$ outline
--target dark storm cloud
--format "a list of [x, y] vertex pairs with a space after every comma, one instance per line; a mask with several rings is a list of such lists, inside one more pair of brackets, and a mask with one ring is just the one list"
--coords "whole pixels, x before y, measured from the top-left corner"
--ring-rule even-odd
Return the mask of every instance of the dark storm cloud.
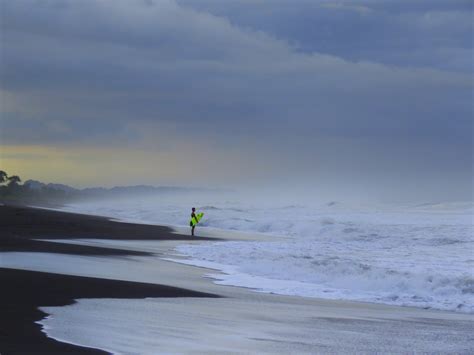
[[360, 0], [346, 1], [275, 1], [271, 0], [223, 2], [218, 0], [179, 0], [180, 3], [227, 18], [237, 26], [268, 32], [293, 44], [299, 51], [326, 53], [352, 61], [364, 60], [393, 65], [424, 67], [470, 72], [472, 68], [472, 58], [473, 2], [468, 0], [454, 1], [439, 0], [381, 1]]
[[137, 145], [150, 140], [173, 140], [170, 132], [183, 138], [209, 141], [220, 151], [239, 149], [244, 154], [252, 153], [277, 166], [289, 166], [308, 175], [324, 166], [338, 173], [348, 167], [376, 169], [390, 167], [402, 173], [412, 169], [428, 175], [449, 169], [463, 176], [470, 176], [472, 127], [472, 80], [468, 56], [472, 54], [467, 2], [415, 2], [412, 7], [403, 2], [232, 2], [224, 7], [217, 2], [129, 1], [1, 1], [1, 32], [2, 142], [16, 144], [24, 142], [64, 144]]

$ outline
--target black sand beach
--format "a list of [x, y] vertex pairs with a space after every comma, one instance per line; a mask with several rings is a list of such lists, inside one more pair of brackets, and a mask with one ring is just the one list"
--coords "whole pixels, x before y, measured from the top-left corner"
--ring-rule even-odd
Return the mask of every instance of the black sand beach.
[[[63, 275], [39, 272], [0, 268], [0, 282], [2, 286], [0, 296], [0, 351], [1, 355], [19, 353], [23, 354], [38, 353], [104, 353], [103, 351], [62, 343], [47, 337], [41, 330], [41, 326], [34, 322], [48, 316], [37, 308], [43, 306], [60, 306], [74, 303], [74, 299], [83, 298], [135, 298], [158, 297], [218, 297], [211, 294], [162, 285]], [[106, 218], [24, 207], [10, 206], [0, 206], [0, 251], [46, 252], [85, 255], [148, 255], [144, 253], [125, 250], [63, 244], [34, 240], [44, 238], [50, 239], [91, 238], [133, 240], [195, 240], [189, 236], [173, 234], [170, 228], [165, 227], [126, 223], [111, 221]]]
[[[0, 207], [0, 251], [33, 252], [33, 255], [0, 254], [0, 354], [73, 353], [104, 353], [103, 349], [126, 353], [233, 353], [302, 354], [325, 353], [337, 354], [358, 353], [370, 354], [383, 353], [430, 353], [472, 354], [473, 316], [469, 314], [367, 303], [260, 293], [245, 288], [218, 284], [205, 277], [209, 269], [169, 261], [175, 247], [184, 241], [205, 239], [176, 234], [166, 227], [114, 222], [105, 218], [21, 207]], [[77, 328], [77, 319], [65, 317], [65, 323], [48, 306], [61, 306], [73, 304], [75, 299], [85, 299], [75, 305], [75, 311], [84, 317]], [[63, 239], [80, 237], [107, 239], [108, 248], [96, 247], [95, 241], [72, 245], [32, 239]], [[262, 236], [221, 231], [209, 232], [205, 235], [219, 236], [220, 240], [235, 241], [261, 240]], [[48, 330], [49, 336], [93, 347], [77, 346], [48, 338], [36, 322], [47, 316], [49, 311], [55, 316], [44, 324], [53, 324]], [[151, 302], [85, 300], [95, 298], [138, 299], [157, 298]], [[19, 265], [29, 265], [29, 259], [40, 261], [29, 271], [13, 269]], [[127, 239], [138, 241], [132, 251], [126, 250]], [[61, 263], [69, 274], [53, 274]], [[103, 308], [83, 308], [90, 301]], [[162, 243], [137, 243], [141, 240], [162, 240]], [[45, 255], [34, 252], [51, 252], [69, 255]], [[41, 268], [51, 261], [54, 268]], [[66, 308], [55, 308], [57, 312], [68, 312]], [[76, 341], [78, 334], [85, 336]]]

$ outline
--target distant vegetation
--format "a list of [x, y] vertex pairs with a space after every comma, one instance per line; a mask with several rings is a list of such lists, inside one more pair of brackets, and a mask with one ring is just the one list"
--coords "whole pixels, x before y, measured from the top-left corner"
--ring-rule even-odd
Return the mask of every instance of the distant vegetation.
[[0, 171], [0, 203], [7, 204], [24, 204], [42, 206], [57, 206], [65, 204], [84, 200], [101, 199], [124, 197], [140, 197], [154, 195], [161, 195], [171, 193], [182, 193], [212, 191], [210, 190], [178, 187], [166, 187], [168, 186], [157, 187], [145, 185], [116, 187], [110, 188], [92, 188], [78, 189], [62, 184], [47, 184], [34, 180], [28, 180], [21, 184], [22, 181], [20, 177], [15, 175], [10, 176], [4, 171]]
[[16, 175], [10, 176], [4, 171], [0, 171], [0, 202], [5, 203], [44, 205], [51, 205], [62, 204], [71, 201], [80, 196], [72, 191], [67, 191], [62, 189], [58, 189], [44, 184], [37, 185], [31, 184], [32, 180], [28, 181], [21, 185], [22, 179]]

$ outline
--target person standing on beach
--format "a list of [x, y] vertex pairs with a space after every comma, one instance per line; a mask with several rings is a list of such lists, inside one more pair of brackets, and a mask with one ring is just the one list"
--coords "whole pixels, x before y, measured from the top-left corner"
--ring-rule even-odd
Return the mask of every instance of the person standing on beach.
[[191, 235], [194, 236], [194, 231], [195, 227], [198, 222], [198, 220], [195, 212], [195, 208], [193, 206], [192, 208], [191, 219], [190, 223], [191, 229]]

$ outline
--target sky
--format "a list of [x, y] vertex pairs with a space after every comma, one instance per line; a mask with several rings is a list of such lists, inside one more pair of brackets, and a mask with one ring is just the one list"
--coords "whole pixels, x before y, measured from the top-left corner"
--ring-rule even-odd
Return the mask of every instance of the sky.
[[386, 199], [451, 200], [473, 199], [473, 1], [443, 0], [378, 1], [256, 0], [227, 1], [207, 0], [78, 0], [0, 0], [0, 169], [27, 179], [65, 183], [78, 187], [141, 184], [216, 187], [252, 187], [287, 192], [298, 190], [330, 195], [355, 195]]

